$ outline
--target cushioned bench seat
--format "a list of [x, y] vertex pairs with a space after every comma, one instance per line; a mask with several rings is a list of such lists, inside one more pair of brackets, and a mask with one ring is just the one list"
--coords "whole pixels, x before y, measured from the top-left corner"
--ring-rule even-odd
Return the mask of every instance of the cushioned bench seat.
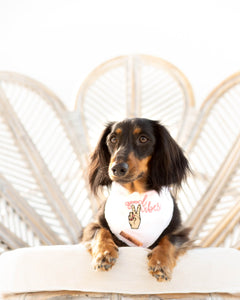
[[94, 271], [91, 265], [91, 257], [83, 245], [65, 246], [45, 246], [30, 248], [23, 248], [7, 252], [0, 256], [0, 294], [9, 294], [37, 292], [64, 291], [76, 291], [88, 293], [113, 293], [133, 295], [190, 294], [188, 293], [211, 294], [209, 293], [240, 295], [240, 251], [234, 249], [214, 248], [193, 249], [179, 259], [179, 261], [174, 271], [172, 281], [161, 283], [156, 281], [147, 271], [147, 249], [130, 247], [126, 248], [120, 248], [119, 254], [119, 258], [115, 266], [108, 272], [104, 272]]

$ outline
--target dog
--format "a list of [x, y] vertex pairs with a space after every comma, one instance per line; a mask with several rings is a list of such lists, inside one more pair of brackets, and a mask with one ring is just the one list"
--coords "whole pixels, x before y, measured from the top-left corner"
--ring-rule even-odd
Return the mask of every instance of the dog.
[[172, 189], [181, 187], [182, 182], [186, 177], [190, 169], [188, 161], [180, 147], [171, 136], [167, 129], [157, 121], [141, 118], [134, 118], [116, 122], [108, 123], [96, 147], [90, 158], [89, 181], [92, 192], [97, 195], [100, 187], [109, 187], [111, 196], [101, 205], [94, 222], [90, 223], [83, 231], [82, 241], [86, 243], [89, 251], [92, 256], [92, 263], [95, 269], [105, 271], [110, 270], [118, 258], [118, 247], [127, 246], [142, 246], [150, 249], [148, 256], [148, 271], [159, 281], [167, 281], [171, 279], [173, 269], [179, 256], [185, 253], [190, 246], [189, 229], [182, 226], [180, 212], [175, 199], [172, 195]]

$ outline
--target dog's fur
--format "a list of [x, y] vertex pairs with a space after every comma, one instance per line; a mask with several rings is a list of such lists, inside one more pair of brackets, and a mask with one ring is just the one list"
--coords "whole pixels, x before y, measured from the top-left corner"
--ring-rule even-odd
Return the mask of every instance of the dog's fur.
[[[101, 136], [97, 146], [91, 157], [89, 177], [90, 186], [93, 192], [97, 194], [99, 187], [104, 186], [110, 187], [113, 181], [117, 182], [127, 189], [131, 193], [136, 191], [142, 193], [150, 190], [154, 190], [160, 192], [163, 187], [168, 187], [177, 188], [181, 186], [181, 182], [185, 179], [189, 170], [189, 164], [181, 149], [171, 136], [165, 127], [155, 121], [139, 118], [135, 118], [108, 124]], [[180, 213], [176, 202], [174, 198], [174, 208], [172, 220], [154, 244], [150, 246], [151, 251], [148, 256], [148, 264], [149, 272], [159, 281], [169, 280], [179, 255], [183, 254], [189, 246], [190, 242], [188, 236], [190, 230], [182, 227]], [[113, 266], [118, 256], [118, 247], [126, 245], [111, 233], [110, 229], [104, 215], [104, 209], [105, 205], [103, 204], [96, 217], [96, 221], [88, 225], [84, 231], [82, 241], [88, 242], [89, 251], [93, 258], [93, 264], [96, 269], [107, 270]]]

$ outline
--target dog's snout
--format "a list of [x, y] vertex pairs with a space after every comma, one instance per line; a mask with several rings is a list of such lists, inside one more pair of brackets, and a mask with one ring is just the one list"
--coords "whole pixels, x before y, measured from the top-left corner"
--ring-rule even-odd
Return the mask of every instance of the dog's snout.
[[124, 163], [115, 163], [113, 164], [111, 169], [114, 176], [118, 177], [122, 177], [126, 175], [127, 172], [129, 167], [127, 163], [123, 162]]

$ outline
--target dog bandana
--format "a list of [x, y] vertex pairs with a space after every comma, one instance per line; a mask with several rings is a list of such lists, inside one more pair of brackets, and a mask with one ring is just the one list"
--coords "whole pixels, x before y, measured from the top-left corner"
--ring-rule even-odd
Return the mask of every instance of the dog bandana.
[[105, 210], [105, 217], [112, 233], [129, 246], [134, 246], [149, 247], [154, 243], [171, 221], [173, 214], [173, 200], [169, 191], [167, 188], [163, 188], [159, 194], [154, 190], [143, 193], [137, 193], [139, 192], [130, 193], [123, 187], [119, 184], [113, 182], [111, 191], [106, 203]]

